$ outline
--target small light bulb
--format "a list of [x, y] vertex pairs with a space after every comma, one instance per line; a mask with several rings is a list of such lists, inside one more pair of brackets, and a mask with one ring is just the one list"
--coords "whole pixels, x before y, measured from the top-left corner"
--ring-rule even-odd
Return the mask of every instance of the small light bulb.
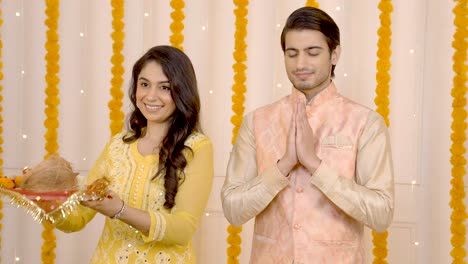
[[335, 11], [340, 11], [341, 9], [340, 5], [339, 7], [338, 5], [335, 9], [337, 10]]
[[281, 82], [280, 84], [279, 82], [276, 86], [279, 88], [283, 87], [282, 86]]
[[23, 134], [22, 137], [23, 139], [27, 139], [29, 137], [25, 134]]
[[80, 91], [81, 94], [84, 94], [85, 92], [82, 88]]
[[410, 54], [414, 54], [415, 52], [415, 50], [414, 49], [410, 49], [409, 52]]
[[415, 183], [416, 185], [416, 180], [413, 180], [411, 183], [414, 185]]
[[276, 27], [279, 28], [281, 27], [281, 24], [277, 23], [279, 24], [276, 24]]
[[21, 74], [23, 74], [24, 76], [25, 72], [24, 69], [23, 71], [22, 69]]
[[345, 72], [343, 76], [346, 77], [349, 75], [346, 73]]
[[209, 94], [213, 94], [213, 90], [209, 90]]
[[210, 216], [210, 214], [209, 213], [205, 213], [206, 216]]
[[20, 12], [16, 12], [15, 15], [18, 17], [21, 15]]
[[150, 16], [149, 15], [149, 13], [145, 12], [144, 15], [146, 17]]
[[85, 33], [81, 32], [79, 33], [80, 37], [83, 37], [85, 35], [83, 34]]
[[417, 242], [414, 242], [414, 245], [417, 246], [419, 245], [419, 242], [415, 241]]
[[88, 159], [85, 157], [84, 156], [82, 160], [85, 161]]
[[207, 30], [206, 29], [206, 26], [202, 26], [201, 29], [203, 31]]

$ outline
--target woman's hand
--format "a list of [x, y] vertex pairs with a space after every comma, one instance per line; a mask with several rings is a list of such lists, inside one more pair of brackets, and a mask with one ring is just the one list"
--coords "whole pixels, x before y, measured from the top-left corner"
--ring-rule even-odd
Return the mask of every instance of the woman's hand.
[[121, 210], [124, 203], [121, 199], [116, 193], [112, 191], [108, 191], [107, 195], [102, 199], [96, 200], [83, 201], [80, 203], [84, 206], [91, 208], [104, 215], [111, 218], [114, 216]]

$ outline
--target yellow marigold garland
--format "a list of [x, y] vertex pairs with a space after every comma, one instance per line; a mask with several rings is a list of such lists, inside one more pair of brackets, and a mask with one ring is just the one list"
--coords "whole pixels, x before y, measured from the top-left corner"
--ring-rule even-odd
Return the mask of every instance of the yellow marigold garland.
[[42, 249], [42, 253], [41, 258], [43, 264], [53, 264], [56, 257], [54, 250], [56, 247], [56, 237], [54, 233], [54, 225], [50, 223], [46, 222], [43, 223], [44, 230], [42, 234], [42, 238], [44, 239], [44, 242], [41, 249]]
[[319, 8], [319, 5], [317, 1], [313, 0], [307, 0], [305, 6], [316, 7], [314, 8]]
[[245, 71], [247, 67], [244, 62], [247, 60], [247, 55], [246, 51], [247, 47], [245, 40], [247, 33], [247, 25], [248, 21], [246, 17], [248, 13], [248, 0], [234, 0], [234, 4], [238, 7], [234, 11], [236, 19], [235, 26], [236, 24], [235, 37], [235, 45], [233, 55], [235, 62], [232, 67], [234, 71], [234, 83], [232, 87], [233, 94], [232, 99], [232, 109], [234, 113], [231, 118], [231, 122], [234, 126], [233, 131], [232, 143], [234, 143], [243, 118], [246, 87], [245, 85], [246, 77]]
[[[388, 127], [389, 125], [389, 90], [390, 76], [389, 72], [391, 65], [390, 61], [391, 53], [391, 37], [392, 33], [391, 28], [391, 15], [393, 8], [391, 0], [381, 0], [378, 6], [381, 11], [380, 18], [380, 27], [378, 30], [378, 46], [377, 55], [378, 59], [376, 65], [377, 69], [376, 78], [377, 83], [376, 92], [376, 97], [374, 101], [376, 105], [376, 110], [384, 119]], [[374, 258], [373, 264], [382, 264], [387, 263], [386, 258], [388, 254], [387, 245], [388, 230], [383, 233], [372, 232], [374, 248], [373, 250]]]
[[[2, 116], [3, 108], [2, 101], [3, 103], [3, 86], [1, 82], [3, 79], [3, 64], [2, 57], [3, 43], [1, 38], [0, 36], [0, 176], [3, 176], [3, 124], [3, 120]], [[0, 198], [0, 252], [2, 248], [2, 242], [1, 235], [2, 231], [3, 209], [3, 202]], [[0, 29], [3, 24], [2, 14], [2, 10], [0, 6]], [[0, 255], [0, 264], [2, 261], [2, 259]]]
[[[0, 200], [0, 222], [3, 218], [3, 202], [4, 201]], [[2, 226], [3, 228], [1, 221], [0, 223], [0, 233], [2, 229]], [[2, 258], [0, 254], [0, 263], [2, 262]], [[0, 238], [0, 243], [2, 242], [1, 239], [1, 235]], [[1, 249], [1, 244], [0, 246], [0, 251]]]
[[376, 64], [377, 68], [376, 79], [377, 83], [376, 92], [376, 97], [374, 101], [377, 107], [376, 111], [383, 117], [388, 127], [389, 125], [389, 90], [390, 76], [389, 72], [391, 65], [390, 61], [391, 51], [391, 37], [392, 33], [391, 28], [391, 19], [390, 15], [393, 10], [391, 0], [381, 0], [378, 6], [381, 11], [380, 18], [381, 25], [377, 32], [379, 37], [377, 54], [378, 60]]
[[465, 166], [466, 162], [465, 156], [466, 150], [464, 146], [466, 139], [466, 119], [467, 115], [466, 110], [467, 74], [468, 70], [466, 65], [468, 44], [467, 42], [468, 36], [468, 0], [458, 0], [452, 12], [455, 14], [454, 23], [456, 30], [454, 34], [452, 45], [454, 49], [453, 60], [453, 68], [455, 75], [453, 79], [453, 87], [451, 93], [453, 99], [452, 106], [453, 110], [452, 115], [452, 132], [451, 137], [452, 143], [451, 150], [452, 177], [451, 182], [452, 188], [450, 192], [451, 198], [449, 205], [452, 209], [451, 220], [451, 243], [453, 248], [450, 253], [453, 259], [452, 263], [465, 263], [466, 251], [464, 247], [466, 239], [466, 228], [464, 223], [467, 217], [466, 208], [464, 201], [465, 194], [464, 185]]
[[45, 91], [46, 95], [45, 103], [46, 107], [45, 109], [46, 119], [44, 123], [46, 129], [45, 138], [45, 146], [46, 154], [45, 158], [55, 153], [58, 151], [57, 137], [57, 129], [59, 125], [58, 120], [58, 107], [60, 100], [58, 96], [59, 92], [58, 86], [59, 80], [58, 73], [60, 68], [59, 65], [59, 46], [57, 28], [58, 30], [59, 6], [59, 0], [46, 0], [46, 10], [45, 10], [47, 18], [45, 22], [48, 29], [46, 35], [47, 40], [45, 45], [46, 51], [45, 60], [46, 58], [46, 74], [45, 78], [46, 82], [46, 87]]
[[[234, 11], [236, 19], [235, 24], [236, 28], [235, 33], [235, 45], [233, 55], [235, 62], [232, 67], [234, 71], [234, 83], [232, 87], [233, 94], [232, 97], [232, 105], [233, 115], [230, 122], [234, 125], [233, 130], [232, 143], [234, 143], [240, 127], [244, 113], [244, 107], [246, 87], [245, 85], [246, 77], [245, 71], [247, 67], [244, 62], [247, 60], [247, 55], [246, 50], [247, 46], [245, 40], [247, 33], [247, 28], [248, 0], [234, 0], [234, 4], [238, 7]], [[229, 225], [227, 229], [229, 235], [227, 239], [228, 244], [227, 253], [228, 256], [227, 261], [228, 264], [239, 264], [238, 257], [241, 252], [241, 244], [242, 240], [239, 234], [242, 232], [242, 226], [236, 227]]]
[[[58, 87], [59, 79], [58, 75], [59, 69], [59, 46], [57, 29], [58, 29], [59, 8], [60, 2], [59, 0], [46, 0], [46, 8], [45, 12], [47, 17], [45, 23], [48, 29], [46, 33], [47, 40], [45, 45], [46, 51], [45, 60], [46, 58], [46, 90], [45, 88], [46, 97], [45, 102], [46, 106], [45, 110], [46, 118], [44, 122], [46, 132], [44, 136], [45, 140], [45, 147], [46, 153], [44, 159], [58, 152], [57, 135], [57, 129], [59, 125], [58, 118], [58, 106], [60, 102], [58, 95], [59, 91]], [[54, 232], [53, 224], [43, 223], [44, 229], [42, 235], [44, 242], [42, 248], [41, 258], [44, 264], [53, 264], [55, 259], [54, 249], [56, 248], [56, 238]]]
[[122, 86], [124, 81], [123, 75], [125, 71], [124, 66], [123, 68], [124, 57], [122, 53], [124, 45], [124, 37], [125, 39], [123, 16], [124, 18], [124, 0], [111, 0], [112, 10], [112, 16], [113, 18], [112, 23], [113, 31], [111, 35], [113, 42], [113, 54], [111, 60], [112, 66], [111, 70], [112, 74], [110, 93], [112, 97], [108, 104], [110, 111], [109, 115], [110, 119], [110, 125], [111, 135], [114, 135], [123, 130], [124, 114], [121, 109], [123, 105], [123, 100], [124, 94], [122, 90]]
[[171, 14], [172, 22], [170, 26], [170, 27], [172, 34], [170, 37], [170, 41], [171, 45], [183, 51], [183, 47], [182, 45], [184, 41], [184, 35], [182, 34], [183, 28], [184, 30], [184, 25], [183, 21], [185, 17], [183, 10], [185, 6], [185, 4], [183, 0], [171, 0], [170, 4], [173, 9], [173, 11]]
[[228, 244], [227, 253], [228, 258], [227, 261], [228, 264], [239, 264], [238, 256], [240, 255], [241, 251], [241, 246], [242, 240], [239, 234], [242, 232], [242, 226], [238, 227], [235, 227], [231, 225], [229, 225], [227, 229], [229, 235], [227, 239]]

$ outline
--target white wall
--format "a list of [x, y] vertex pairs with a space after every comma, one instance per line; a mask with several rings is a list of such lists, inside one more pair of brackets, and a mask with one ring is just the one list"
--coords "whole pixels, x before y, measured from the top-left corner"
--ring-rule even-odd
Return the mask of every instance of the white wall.
[[[450, 263], [450, 210], [448, 206], [450, 185], [450, 141], [452, 70], [453, 1], [423, 0], [406, 1], [395, 0], [392, 18], [392, 50], [390, 124], [395, 165], [397, 202], [394, 222], [389, 230], [389, 263]], [[59, 134], [60, 154], [69, 160], [85, 176], [110, 136], [107, 102], [110, 100], [111, 15], [110, 1], [64, 1], [60, 5], [59, 35], [60, 39], [60, 121]], [[222, 213], [219, 195], [231, 147], [232, 127], [230, 122], [234, 30], [233, 0], [186, 1], [185, 37], [184, 48], [194, 64], [197, 73], [202, 103], [202, 125], [206, 134], [213, 140], [215, 148], [215, 178], [213, 192], [204, 217], [195, 239], [199, 263], [216, 264], [226, 262], [227, 223]], [[2, 55], [3, 69], [3, 146], [4, 171], [6, 175], [19, 174], [22, 167], [40, 162], [45, 152], [44, 147], [45, 29], [45, 1], [27, 0], [5, 0], [0, 3], [4, 22], [0, 30], [3, 43]], [[377, 37], [379, 18], [378, 1], [356, 0], [325, 0], [317, 2], [338, 22], [342, 37], [342, 56], [336, 70], [336, 83], [342, 93], [363, 104], [374, 108]], [[279, 38], [283, 24], [290, 12], [304, 4], [305, 0], [249, 1], [248, 46], [246, 112], [289, 93], [290, 85], [285, 74]], [[123, 88], [126, 94], [132, 63], [152, 45], [169, 44], [170, 1], [137, 0], [125, 2], [125, 82]], [[40, 263], [42, 226], [36, 223], [20, 209], [5, 204], [3, 220], [1, 258], [4, 263], [13, 263], [14, 257], [19, 257], [18, 263]], [[91, 255], [101, 230], [103, 218], [99, 217], [81, 232], [73, 234], [57, 233], [56, 263], [83, 263]], [[252, 222], [244, 226], [241, 263], [248, 263]], [[128, 98], [122, 111], [128, 112]], [[372, 243], [368, 241], [370, 257]]]

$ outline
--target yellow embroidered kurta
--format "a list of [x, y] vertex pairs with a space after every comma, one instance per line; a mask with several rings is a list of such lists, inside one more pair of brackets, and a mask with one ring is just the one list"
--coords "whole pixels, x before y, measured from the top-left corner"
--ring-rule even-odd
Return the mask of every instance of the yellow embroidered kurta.
[[[191, 147], [193, 155], [188, 151], [184, 152], [188, 163], [185, 169], [185, 177], [175, 198], [175, 205], [170, 211], [163, 207], [165, 200], [164, 177], [159, 177], [152, 182], [151, 178], [157, 173], [159, 155], [142, 156], [137, 149], [137, 142], [127, 144], [122, 141], [122, 133], [112, 138], [90, 172], [88, 178], [88, 183], [105, 176], [111, 181], [110, 189], [117, 193], [124, 202], [129, 206], [149, 211], [151, 219], [150, 232], [147, 236], [121, 221], [107, 218], [96, 250], [90, 263], [102, 264], [153, 263], [164, 264], [195, 263], [195, 257], [192, 250], [192, 237], [197, 228], [201, 217], [204, 211], [211, 191], [213, 176], [213, 150], [211, 142], [207, 137], [200, 133], [194, 133], [186, 140], [185, 145]], [[79, 205], [78, 210], [69, 215], [64, 221], [57, 224], [57, 228], [65, 232], [73, 232], [82, 229], [97, 213], [93, 210]]]
[[234, 225], [241, 225], [255, 216], [255, 226], [252, 245], [251, 264], [275, 263], [279, 264], [302, 263], [364, 263], [363, 224], [377, 231], [384, 231], [392, 221], [394, 201], [393, 172], [389, 135], [383, 119], [376, 113], [349, 100], [337, 93], [335, 86], [332, 82], [328, 87], [315, 96], [306, 106], [307, 117], [317, 143], [315, 151], [318, 157], [322, 160], [321, 164], [313, 174], [300, 166], [293, 169], [287, 178], [280, 173], [276, 164], [285, 151], [293, 104], [298, 99], [306, 103], [305, 95], [294, 88], [292, 94], [274, 103], [256, 110], [244, 118], [230, 158], [225, 183], [222, 190], [223, 209], [226, 217]]

